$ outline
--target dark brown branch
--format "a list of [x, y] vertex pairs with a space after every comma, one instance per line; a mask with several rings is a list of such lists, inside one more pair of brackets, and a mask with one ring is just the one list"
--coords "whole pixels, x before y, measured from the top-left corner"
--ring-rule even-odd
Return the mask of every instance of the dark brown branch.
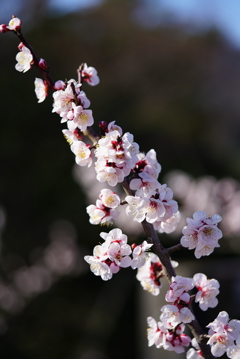
[[30, 50], [33, 57], [34, 64], [41, 72], [44, 78], [48, 85], [49, 89], [53, 90], [54, 86], [54, 82], [51, 78], [49, 74], [49, 68], [48, 68], [45, 70], [39, 66], [39, 60], [36, 55], [32, 47], [30, 46], [20, 30], [18, 31], [13, 31], [24, 45], [25, 46]]
[[169, 255], [170, 255], [174, 252], [181, 249], [182, 247], [181, 243], [178, 244], [167, 249]]
[[[154, 229], [153, 225], [144, 220], [142, 223], [143, 228], [148, 238], [148, 241], [153, 244], [154, 251], [158, 256], [163, 266], [163, 273], [171, 284], [171, 278], [176, 275], [175, 271], [171, 263], [170, 254], [177, 250], [181, 249], [181, 244], [172, 247], [167, 249], [162, 245], [156, 232]], [[189, 327], [193, 335], [196, 339], [200, 347], [205, 359], [214, 359], [214, 357], [211, 353], [209, 344], [207, 346], [208, 337], [203, 331], [197, 320], [196, 319], [187, 325]], [[31, 52], [33, 57], [34, 65], [40, 70], [50, 89], [54, 90], [54, 83], [49, 74], [49, 67], [45, 70], [39, 66], [39, 61], [32, 48], [28, 43], [20, 31], [14, 31], [20, 40]], [[82, 133], [86, 136], [92, 141], [94, 146], [96, 146], [99, 140], [99, 137], [93, 129], [92, 127], [89, 127]], [[129, 187], [128, 180], [124, 179], [122, 185], [127, 195], [131, 195], [134, 196], [134, 192]], [[78, 75], [78, 81], [80, 84], [82, 80], [81, 75], [82, 64], [77, 71]]]
[[[165, 248], [161, 243], [159, 238], [154, 229], [153, 225], [144, 220], [142, 223], [143, 228], [147, 236], [150, 243], [153, 243], [153, 247], [155, 252], [158, 256], [163, 266], [164, 276], [165, 274], [170, 284], [172, 276], [176, 276], [175, 271], [171, 263], [170, 254], [175, 251], [181, 249], [181, 243], [168, 249]], [[196, 319], [188, 324], [187, 324], [191, 331], [193, 335], [196, 339], [200, 347], [205, 359], [215, 359], [211, 352], [210, 347], [207, 343], [208, 339], [206, 335]], [[127, 195], [134, 195], [134, 191], [132, 191], [129, 187], [127, 179], [126, 179], [121, 183]]]

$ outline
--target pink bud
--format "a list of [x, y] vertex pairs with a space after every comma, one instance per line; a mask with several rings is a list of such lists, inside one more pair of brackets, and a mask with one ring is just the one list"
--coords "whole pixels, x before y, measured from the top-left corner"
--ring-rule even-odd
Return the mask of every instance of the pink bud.
[[172, 341], [174, 339], [175, 335], [172, 333], [167, 333], [166, 336], [166, 340], [168, 341]]
[[0, 33], [4, 33], [10, 31], [7, 27], [7, 25], [5, 24], [1, 24], [0, 27]]
[[104, 134], [107, 132], [108, 132], [107, 129], [107, 122], [105, 121], [100, 121], [99, 123], [99, 127], [103, 135]]
[[22, 42], [18, 45], [18, 49], [21, 51], [23, 50], [21, 49], [25, 46], [23, 42]]
[[82, 140], [82, 133], [78, 127], [73, 131], [75, 132], [73, 132], [75, 136], [76, 136], [78, 140]]
[[185, 334], [183, 334], [179, 336], [180, 338], [181, 344], [185, 346], [188, 346], [191, 341], [191, 338]]
[[48, 68], [47, 62], [43, 59], [41, 58], [38, 64], [40, 68], [44, 70], [45, 72]]
[[55, 90], [64, 90], [66, 86], [66, 84], [61, 80], [59, 80], [55, 82], [54, 87]]

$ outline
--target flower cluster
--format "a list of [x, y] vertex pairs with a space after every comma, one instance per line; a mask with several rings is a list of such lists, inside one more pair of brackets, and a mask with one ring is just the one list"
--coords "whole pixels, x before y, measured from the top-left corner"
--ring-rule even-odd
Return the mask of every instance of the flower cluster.
[[145, 218], [147, 222], [152, 223], [155, 229], [161, 232], [165, 231], [169, 233], [175, 230], [176, 226], [180, 219], [180, 215], [178, 211], [178, 204], [173, 198], [173, 191], [165, 184], [160, 184], [157, 179], [161, 169], [161, 167], [156, 158], [156, 154], [154, 150], [150, 150], [146, 155], [140, 154], [138, 156], [138, 161], [135, 166], [134, 171], [135, 177], [130, 182], [130, 189], [135, 190], [135, 196], [127, 196], [126, 200], [128, 204], [126, 211], [135, 221], [142, 222]]
[[217, 357], [221, 357], [226, 351], [228, 356], [228, 357], [234, 359], [238, 359], [240, 352], [240, 321], [235, 319], [229, 320], [229, 316], [227, 312], [223, 311], [219, 313], [219, 314], [215, 320], [208, 325], [210, 338], [207, 343], [210, 344], [212, 354]]
[[[161, 262], [157, 255], [153, 253], [149, 253], [149, 255], [148, 259], [143, 266], [138, 269], [138, 272], [136, 277], [140, 282], [144, 290], [148, 291], [150, 293], [155, 296], [157, 296], [160, 292], [161, 286], [162, 286], [161, 282], [161, 278], [165, 277], [164, 276], [162, 263]], [[175, 261], [171, 261], [173, 268], [177, 267], [178, 265], [179, 264]]]
[[[133, 269], [138, 268], [144, 264], [149, 254], [145, 252], [153, 245], [149, 244], [145, 241], [140, 246], [133, 245], [133, 252], [131, 246], [127, 244], [127, 236], [119, 229], [117, 228], [110, 231], [109, 233], [103, 232], [99, 235], [106, 241], [103, 244], [95, 246], [93, 252], [93, 256], [85, 256], [84, 258], [86, 262], [90, 264], [90, 269], [95, 275], [100, 276], [103, 280], [107, 280], [111, 279], [113, 274], [118, 272], [122, 268], [126, 268], [131, 266]], [[129, 256], [132, 255], [132, 258]]]
[[[24, 72], [28, 71], [33, 64], [40, 69], [45, 79], [35, 78], [35, 92], [39, 103], [43, 102], [48, 94], [49, 89], [53, 90], [53, 111], [60, 115], [62, 123], [66, 123], [67, 128], [62, 131], [69, 144], [71, 150], [75, 155], [75, 160], [78, 165], [91, 167], [94, 155], [96, 159], [95, 165], [96, 177], [99, 182], [106, 182], [113, 187], [123, 182], [123, 186], [128, 194], [122, 203], [119, 196], [110, 189], [102, 189], [95, 205], [91, 204], [87, 208], [91, 224], [108, 224], [120, 216], [116, 207], [127, 202], [126, 213], [139, 223], [145, 221], [152, 225], [145, 232], [151, 237], [150, 241], [156, 244], [159, 256], [163, 253], [158, 248], [154, 235], [149, 235], [154, 229], [160, 232], [170, 233], [174, 231], [180, 219], [177, 202], [173, 198], [173, 191], [165, 184], [159, 183], [158, 178], [161, 168], [156, 156], [156, 152], [152, 149], [145, 154], [139, 152], [139, 146], [134, 140], [133, 135], [128, 132], [123, 134], [121, 127], [117, 126], [114, 121], [108, 124], [104, 121], [99, 123], [100, 133], [92, 135], [93, 129], [86, 130], [94, 123], [92, 112], [89, 108], [90, 102], [82, 88], [84, 81], [93, 87], [99, 83], [99, 79], [96, 69], [84, 63], [78, 68], [78, 82], [73, 79], [65, 82], [60, 80], [54, 83], [48, 75], [49, 67], [44, 59], [37, 60], [32, 49], [24, 39], [18, 46], [20, 52], [16, 56], [17, 63], [15, 67], [17, 71]], [[189, 346], [191, 341], [190, 337], [184, 334], [185, 324], [191, 323], [195, 318], [190, 308], [190, 302], [194, 297], [201, 310], [205, 311], [209, 308], [213, 308], [218, 304], [219, 284], [216, 279], [208, 279], [203, 273], [197, 273], [191, 278], [186, 278], [176, 275], [171, 278], [170, 288], [167, 292], [165, 298], [168, 303], [161, 308], [160, 322], [156, 322], [152, 317], [148, 317], [148, 344], [181, 354], [184, 350], [184, 346]], [[92, 256], [88, 255], [83, 258], [90, 266], [90, 270], [96, 275], [107, 281], [122, 268], [138, 269], [137, 277], [143, 288], [155, 296], [159, 294], [161, 286], [161, 279], [166, 274], [170, 275], [156, 254], [147, 252], [153, 245], [145, 241], [139, 245], [135, 244], [129, 245], [127, 236], [120, 229], [116, 228], [107, 233], [103, 231], [100, 235], [104, 242], [94, 247]], [[219, 246], [218, 241], [222, 236], [222, 232], [217, 226], [222, 217], [216, 214], [209, 217], [202, 211], [193, 213], [193, 218], [187, 218], [187, 223], [182, 232], [181, 245], [190, 249], [195, 249], [194, 255], [198, 258], [211, 254], [215, 248]], [[240, 357], [240, 320], [230, 320], [227, 312], [220, 312], [217, 318], [207, 326], [209, 330], [209, 338], [208, 343], [214, 356], [219, 357], [226, 353], [229, 358], [236, 359]], [[13, 31], [21, 38], [21, 20], [13, 16], [8, 25], [0, 24], [0, 33]], [[191, 344], [195, 347], [187, 351], [187, 359], [204, 359], [204, 354], [194, 338]], [[92, 146], [82, 141], [84, 135], [94, 138]], [[195, 287], [197, 291], [196, 295], [191, 298], [189, 292]], [[178, 263], [170, 260], [173, 269]], [[171, 253], [180, 245], [172, 248], [167, 254]]]
[[170, 286], [170, 290], [167, 292], [165, 297], [166, 301], [173, 304], [163, 306], [161, 310], [163, 312], [160, 318], [165, 323], [167, 327], [171, 329], [175, 328], [177, 324], [184, 323], [189, 323], [196, 318], [194, 316], [188, 307], [190, 303], [190, 295], [186, 292], [193, 288], [194, 284], [192, 278], [186, 278], [179, 276], [175, 276], [177, 277], [172, 277], [172, 282]]
[[187, 226], [184, 227], [182, 231], [183, 235], [181, 239], [181, 245], [190, 249], [195, 249], [194, 255], [198, 259], [202, 256], [206, 256], [212, 253], [215, 247], [219, 247], [218, 241], [222, 236], [221, 230], [217, 228], [217, 225], [222, 219], [220, 215], [216, 214], [212, 216], [208, 217], [204, 211], [198, 211], [193, 214], [193, 218], [187, 218]]
[[95, 155], [97, 159], [95, 166], [97, 174], [97, 180], [100, 182], [107, 182], [110, 186], [114, 186], [118, 183], [123, 182], [124, 178], [129, 175], [131, 171], [134, 167], [138, 159], [137, 155], [139, 152], [139, 148], [138, 143], [134, 142], [133, 135], [128, 132], [124, 134], [122, 132], [122, 128], [114, 126], [114, 122], [111, 122], [108, 126], [107, 131], [103, 137], [98, 141], [98, 146], [95, 152]]
[[148, 317], [147, 320], [149, 326], [148, 331], [148, 346], [154, 345], [158, 348], [163, 348], [169, 351], [175, 351], [176, 353], [180, 353], [184, 352], [184, 346], [189, 346], [191, 339], [190, 337], [183, 333], [185, 328], [184, 324], [177, 325], [174, 329], [170, 329], [166, 327], [166, 323], [161, 321], [157, 322], [151, 317]]
[[90, 223], [93, 224], [101, 224], [110, 222], [113, 219], [117, 219], [120, 213], [120, 212], [116, 211], [116, 209], [119, 205], [120, 203], [120, 199], [118, 195], [109, 189], [102, 189], [100, 193], [99, 198], [96, 202], [96, 205], [89, 205], [87, 208], [87, 213], [89, 214], [90, 218]]

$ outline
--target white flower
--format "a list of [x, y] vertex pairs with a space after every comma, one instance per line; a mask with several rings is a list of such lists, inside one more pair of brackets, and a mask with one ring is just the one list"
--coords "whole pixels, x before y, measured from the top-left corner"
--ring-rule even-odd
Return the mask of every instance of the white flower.
[[22, 23], [20, 19], [16, 17], [13, 17], [9, 22], [8, 26], [6, 27], [10, 30], [19, 30], [21, 26]]
[[209, 333], [211, 336], [207, 344], [211, 344], [211, 353], [217, 357], [221, 356], [226, 352], [228, 348], [234, 345], [234, 340], [239, 341], [240, 339], [240, 321], [235, 319], [229, 321], [229, 317], [227, 312], [223, 311], [219, 313], [219, 314], [215, 320], [206, 326], [210, 328]]
[[38, 103], [40, 103], [44, 101], [47, 95], [47, 89], [48, 89], [43, 80], [39, 78], [35, 78], [35, 82], [34, 83], [35, 87], [35, 91], [38, 101]]
[[133, 250], [132, 257], [133, 255], [133, 261], [132, 259], [131, 267], [134, 269], [142, 267], [145, 263], [149, 257], [150, 254], [145, 252], [150, 248], [151, 248], [153, 244], [149, 244], [145, 241], [140, 245], [136, 246]]
[[186, 359], [203, 359], [203, 356], [199, 346], [196, 339], [194, 337], [191, 342], [192, 346], [196, 348], [194, 349], [192, 348], [188, 350], [188, 352], [186, 354]]
[[183, 234], [181, 241], [182, 246], [191, 249], [195, 249], [194, 253], [196, 258], [200, 258], [202, 256], [207, 256], [213, 252], [214, 248], [219, 247], [218, 241], [222, 236], [221, 230], [217, 228], [217, 224], [221, 221], [221, 216], [217, 215], [207, 217], [206, 213], [202, 211], [198, 211], [193, 214], [193, 219], [187, 217], [187, 226], [184, 227], [182, 232]]
[[80, 141], [74, 141], [70, 147], [73, 153], [76, 155], [75, 160], [78, 165], [82, 166], [86, 166], [90, 167], [92, 163], [92, 157], [91, 152], [89, 148], [84, 142]]
[[236, 344], [238, 345], [231, 345], [231, 346], [227, 348], [227, 356], [232, 359], [239, 359], [240, 357], [240, 343]]
[[31, 65], [33, 62], [33, 57], [30, 50], [27, 47], [23, 46], [22, 45], [21, 51], [16, 55], [16, 59], [18, 62], [15, 66], [16, 70], [20, 72], [24, 72], [28, 71], [31, 67]]
[[156, 154], [155, 150], [151, 149], [150, 152], [149, 150], [145, 156], [143, 153], [139, 153], [138, 156], [138, 161], [136, 164], [135, 169], [137, 173], [139, 173], [143, 172], [148, 174], [152, 177], [156, 179], [157, 179], [159, 174], [161, 170], [161, 166], [158, 162], [156, 158]]
[[[106, 166], [100, 170], [98, 169], [97, 174], [97, 180], [100, 182], [107, 182], [110, 186], [114, 187], [118, 183], [122, 182], [124, 178], [124, 174], [122, 170], [109, 166], [110, 167]], [[96, 167], [95, 167], [97, 170], [97, 163], [96, 161]]]
[[94, 121], [93, 119], [91, 110], [86, 110], [81, 106], [76, 106], [75, 103], [72, 103], [73, 111], [73, 121], [76, 125], [81, 131], [85, 131], [87, 127], [92, 126]]
[[231, 340], [236, 340], [240, 338], [240, 320], [233, 319], [229, 321], [229, 316], [227, 312], [225, 311], [221, 311], [215, 320], [207, 325], [207, 327], [211, 328], [214, 332], [219, 333], [226, 333]]
[[93, 254], [93, 256], [85, 256], [84, 259], [86, 262], [90, 264], [90, 270], [97, 276], [101, 276], [102, 279], [106, 281], [112, 278], [112, 273], [109, 266], [108, 266], [105, 261], [109, 258], [106, 254], [107, 246], [108, 248], [108, 243], [103, 243], [102, 245], [98, 245], [94, 247]]
[[96, 69], [93, 67], [88, 67], [86, 63], [85, 63], [81, 72], [81, 74], [83, 78], [83, 80], [87, 82], [89, 85], [94, 86], [98, 84], [99, 84], [100, 81], [98, 76], [97, 73]]
[[219, 288], [220, 286], [218, 281], [214, 279], [208, 280], [206, 276], [207, 275], [201, 274], [203, 273], [198, 273], [194, 275], [193, 280], [196, 287], [198, 289], [198, 293], [197, 293], [195, 298], [195, 302], [199, 302], [199, 307], [204, 311], [205, 311], [209, 308], [213, 308], [217, 306], [218, 302], [217, 298], [216, 297], [219, 293]]
[[[150, 293], [155, 296], [159, 294], [160, 293], [161, 283], [161, 278], [164, 277], [162, 264], [159, 259], [157, 255], [153, 253], [149, 253], [147, 259], [145, 263], [142, 267], [138, 268], [137, 276], [136, 277], [140, 282], [144, 290], [148, 291]], [[173, 268], [177, 267], [178, 265], [179, 264], [175, 261], [171, 261]]]
[[91, 224], [101, 224], [109, 222], [113, 219], [117, 219], [120, 213], [120, 212], [116, 211], [116, 207], [120, 204], [120, 199], [118, 195], [113, 193], [111, 190], [107, 189], [103, 189], [100, 193], [99, 198], [101, 198], [96, 201], [96, 206], [94, 205], [89, 205], [87, 208], [87, 213], [89, 214], [90, 218], [89, 220]]
[[173, 232], [176, 228], [181, 218], [181, 215], [179, 211], [175, 213], [172, 216], [165, 220], [164, 219], [161, 221], [157, 221], [153, 223], [154, 229], [160, 232], [161, 233], [166, 233], [168, 234]]
[[110, 208], [115, 208], [119, 206], [120, 204], [120, 199], [118, 195], [109, 189], [102, 189], [100, 193], [99, 197], [101, 200], [104, 206]]
[[127, 244], [114, 242], [109, 245], [108, 252], [109, 259], [117, 265], [117, 266], [125, 268], [130, 266], [131, 264], [132, 259], [128, 256], [132, 253], [131, 247]]
[[188, 323], [192, 322], [195, 318], [191, 311], [186, 307], [184, 307], [180, 309], [176, 306], [174, 305], [166, 305], [161, 308], [162, 313], [160, 317], [161, 321], [164, 323], [165, 327], [171, 329], [175, 328], [178, 324], [183, 323]]
[[175, 276], [177, 277], [172, 277], [172, 282], [170, 286], [170, 290], [167, 292], [165, 297], [166, 301], [170, 302], [174, 302], [179, 299], [182, 294], [190, 290], [194, 287], [193, 279], [191, 278], [187, 278], [180, 276]]
[[168, 332], [168, 331], [161, 322], [159, 322], [157, 323], [154, 318], [148, 316], [147, 321], [149, 328], [147, 329], [148, 345], [149, 347], [153, 345], [154, 345], [158, 348], [162, 347], [165, 344], [166, 340], [166, 335]]
[[210, 338], [207, 343], [211, 345], [211, 351], [214, 356], [219, 357], [223, 355], [227, 350], [229, 346], [234, 345], [233, 340], [230, 339], [226, 333], [220, 333], [222, 334], [216, 333], [214, 333]]

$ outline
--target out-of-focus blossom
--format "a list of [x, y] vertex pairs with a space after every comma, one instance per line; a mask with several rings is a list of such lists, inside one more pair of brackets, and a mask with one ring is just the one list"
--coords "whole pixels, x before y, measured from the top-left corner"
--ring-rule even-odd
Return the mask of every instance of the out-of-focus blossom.
[[48, 87], [45, 82], [41, 79], [40, 78], [36, 78], [34, 83], [35, 87], [35, 91], [38, 101], [38, 103], [40, 103], [44, 101], [48, 93]]
[[94, 67], [89, 67], [85, 62], [81, 71], [81, 75], [84, 82], [85, 80], [89, 85], [94, 86], [98, 84], [99, 84], [100, 81], [98, 76], [97, 71]]

